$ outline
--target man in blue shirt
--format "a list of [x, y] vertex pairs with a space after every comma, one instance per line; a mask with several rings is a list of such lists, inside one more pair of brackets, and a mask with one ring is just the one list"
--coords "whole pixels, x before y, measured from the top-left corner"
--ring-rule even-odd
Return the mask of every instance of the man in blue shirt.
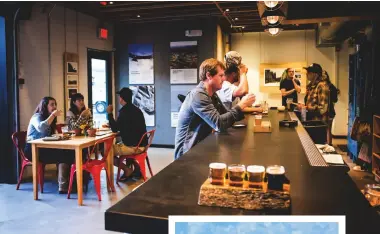
[[255, 96], [251, 94], [244, 96], [240, 102], [225, 113], [221, 114], [219, 113], [215, 102], [218, 98], [215, 92], [221, 89], [224, 79], [225, 81], [224, 73], [225, 67], [223, 63], [215, 59], [211, 58], [204, 61], [200, 66], [199, 73], [200, 82], [196, 88], [189, 92], [181, 107], [179, 114], [178, 125], [176, 129], [175, 144], [175, 159], [177, 159], [210, 134], [213, 129], [217, 131], [222, 131], [232, 126], [235, 122], [243, 119], [244, 115], [242, 109], [253, 104], [255, 100]]

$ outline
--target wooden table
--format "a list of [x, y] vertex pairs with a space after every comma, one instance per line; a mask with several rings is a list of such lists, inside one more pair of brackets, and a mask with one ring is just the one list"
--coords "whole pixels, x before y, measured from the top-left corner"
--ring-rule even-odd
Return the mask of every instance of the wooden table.
[[[38, 170], [37, 163], [35, 163], [39, 161], [39, 153], [38, 149], [43, 148], [66, 149], [75, 150], [75, 161], [77, 170], [76, 173], [77, 183], [78, 205], [83, 205], [83, 182], [82, 159], [82, 149], [92, 146], [99, 140], [112, 136], [116, 136], [116, 133], [110, 133], [100, 136], [93, 137], [77, 136], [73, 136], [71, 140], [55, 141], [44, 141], [41, 139], [39, 139], [27, 142], [32, 144], [32, 158], [33, 180], [33, 188], [34, 200], [38, 200]], [[113, 154], [113, 147], [110, 148], [109, 154], [107, 158], [107, 168], [110, 178], [111, 186], [114, 187]], [[109, 190], [107, 185], [107, 189]]]

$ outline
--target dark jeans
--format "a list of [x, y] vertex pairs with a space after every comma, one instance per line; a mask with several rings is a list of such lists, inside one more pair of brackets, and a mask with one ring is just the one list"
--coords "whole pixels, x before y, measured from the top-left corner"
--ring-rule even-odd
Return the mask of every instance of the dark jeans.
[[[45, 164], [63, 163], [71, 165], [71, 164], [75, 162], [75, 152], [72, 150], [53, 149], [45, 148], [40, 148], [39, 151], [39, 161]], [[32, 157], [31, 146], [30, 144], [27, 144], [24, 150], [25, 154], [26, 157], [31, 161], [32, 161]]]

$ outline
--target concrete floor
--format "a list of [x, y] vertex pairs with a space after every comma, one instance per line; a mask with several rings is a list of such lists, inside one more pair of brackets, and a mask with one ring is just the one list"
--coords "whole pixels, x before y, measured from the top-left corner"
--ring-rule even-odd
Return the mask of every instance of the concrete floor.
[[[26, 181], [22, 183], [19, 191], [15, 191], [15, 185], [0, 184], [0, 234], [24, 233], [31, 234], [51, 233], [60, 234], [90, 233], [94, 234], [101, 233], [112, 233], [104, 230], [104, 211], [130, 193], [134, 188], [142, 183], [143, 181], [123, 183], [116, 187], [116, 193], [108, 193], [106, 189], [105, 176], [104, 170], [102, 177], [102, 201], [99, 202], [93, 185], [93, 181], [90, 181], [89, 190], [84, 196], [84, 206], [80, 207], [77, 206], [76, 194], [72, 194], [72, 199], [68, 200], [65, 195], [59, 195], [57, 192], [57, 184], [55, 176], [56, 170], [54, 164], [47, 172], [44, 190], [44, 194], [39, 195], [41, 200], [35, 202], [33, 199], [31, 178], [26, 178]], [[174, 153], [173, 149], [166, 149], [150, 148], [149, 153], [152, 167], [155, 174], [172, 162]], [[363, 189], [365, 184], [370, 183], [374, 183], [374, 179], [371, 173], [367, 172], [358, 172], [351, 170], [349, 174], [357, 185], [359, 189]], [[355, 166], [352, 162], [344, 153], [340, 152], [350, 167]], [[333, 139], [333, 145], [341, 144], [345, 144], [347, 140]], [[340, 149], [336, 147], [337, 151]]]
[[[77, 234], [90, 233], [94, 234], [101, 233], [113, 233], [104, 230], [104, 214], [105, 210], [129, 194], [136, 186], [140, 185], [143, 181], [122, 183], [116, 186], [116, 193], [108, 193], [106, 188], [105, 171], [102, 172], [101, 190], [102, 196], [102, 201], [98, 201], [96, 193], [93, 184], [90, 180], [88, 192], [84, 194], [84, 206], [80, 207], [77, 204], [77, 194], [72, 194], [70, 201], [65, 196], [58, 194], [58, 187], [56, 179], [56, 169], [55, 165], [49, 166], [46, 175], [44, 189], [44, 193], [39, 195], [40, 201], [34, 201], [32, 192], [33, 188], [31, 178], [25, 178], [18, 191], [15, 185], [4, 184], [0, 184], [0, 234], [7, 234], [19, 233], [32, 234], [46, 234], [51, 233], [58, 234], [63, 233]], [[165, 149], [151, 148], [148, 152], [154, 175], [171, 163], [174, 158], [174, 149]]]

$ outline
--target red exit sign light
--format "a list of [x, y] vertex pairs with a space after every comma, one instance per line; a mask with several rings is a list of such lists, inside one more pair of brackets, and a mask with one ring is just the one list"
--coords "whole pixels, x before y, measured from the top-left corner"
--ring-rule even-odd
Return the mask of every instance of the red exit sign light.
[[108, 38], [108, 29], [103, 28], [99, 28], [98, 31], [98, 38], [100, 39], [107, 40]]

